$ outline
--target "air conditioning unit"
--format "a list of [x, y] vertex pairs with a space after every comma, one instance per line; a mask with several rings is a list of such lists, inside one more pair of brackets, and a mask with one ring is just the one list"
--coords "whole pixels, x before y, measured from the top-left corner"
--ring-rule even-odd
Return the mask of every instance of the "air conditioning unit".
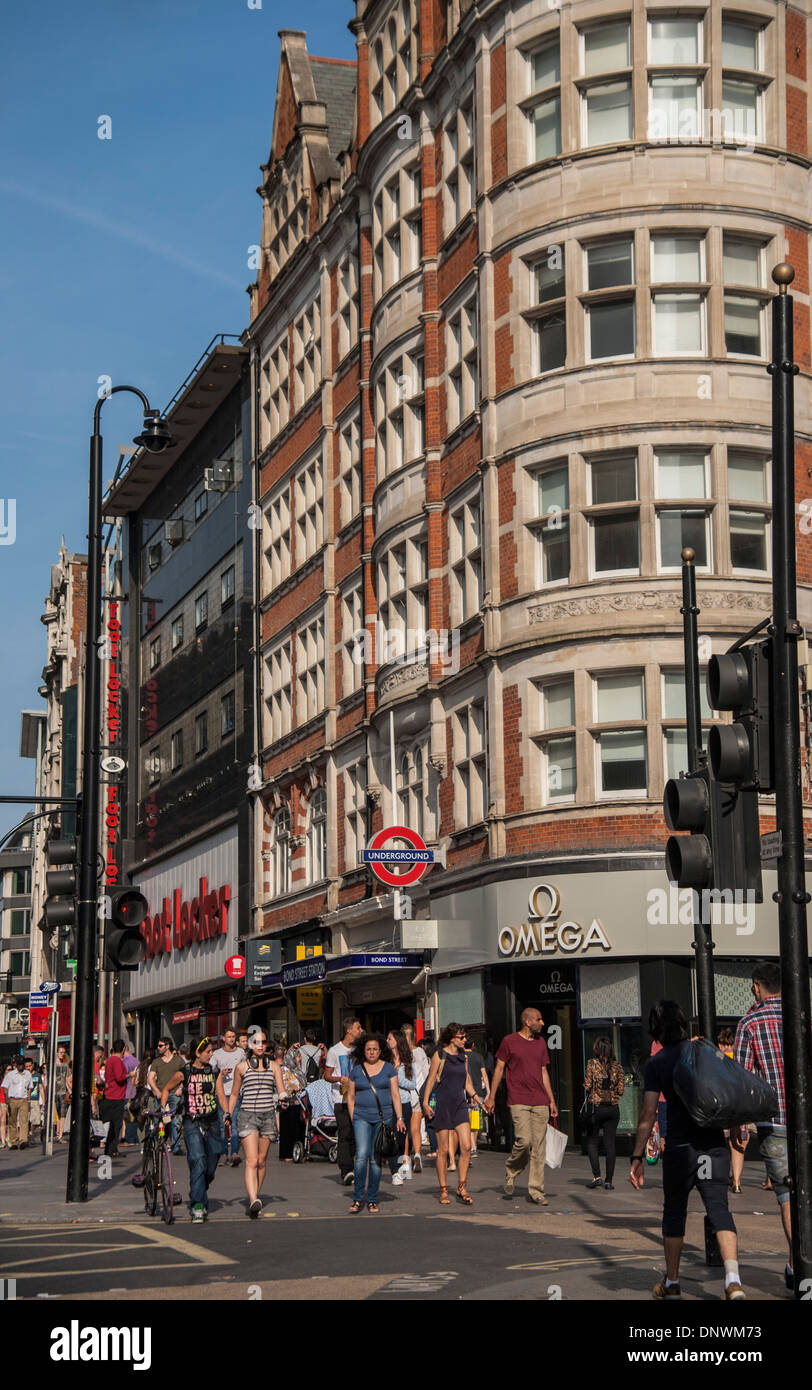
[[174, 547], [182, 543], [184, 538], [184, 522], [182, 518], [178, 518], [165, 521], [165, 539], [170, 546]]
[[161, 544], [158, 543], [149, 547], [148, 554], [148, 563], [149, 569], [153, 571], [160, 567], [162, 556]]

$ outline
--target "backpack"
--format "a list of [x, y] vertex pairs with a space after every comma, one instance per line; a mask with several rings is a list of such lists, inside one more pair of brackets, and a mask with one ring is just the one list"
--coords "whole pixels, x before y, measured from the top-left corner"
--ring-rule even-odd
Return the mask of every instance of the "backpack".
[[305, 1080], [308, 1085], [319, 1079], [320, 1073], [319, 1065], [315, 1057], [311, 1055], [308, 1058], [304, 1070]]

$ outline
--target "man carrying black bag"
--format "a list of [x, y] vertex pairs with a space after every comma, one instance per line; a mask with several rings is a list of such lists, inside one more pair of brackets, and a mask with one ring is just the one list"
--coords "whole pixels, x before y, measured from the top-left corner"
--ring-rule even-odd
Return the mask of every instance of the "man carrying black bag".
[[699, 1128], [676, 1092], [673, 1081], [674, 1069], [689, 1033], [686, 1016], [676, 1002], [664, 1000], [656, 1003], [649, 1016], [649, 1032], [662, 1046], [660, 1051], [646, 1063], [644, 1074], [644, 1097], [631, 1161], [630, 1180], [636, 1190], [644, 1186], [644, 1151], [657, 1115], [658, 1094], [664, 1093], [667, 1109], [667, 1142], [662, 1164], [664, 1202], [662, 1228], [666, 1267], [665, 1277], [653, 1288], [654, 1299], [681, 1299], [679, 1272], [690, 1192], [696, 1186], [715, 1231], [725, 1270], [725, 1299], [729, 1301], [745, 1299], [739, 1276], [736, 1227], [728, 1209], [729, 1151], [723, 1129]]

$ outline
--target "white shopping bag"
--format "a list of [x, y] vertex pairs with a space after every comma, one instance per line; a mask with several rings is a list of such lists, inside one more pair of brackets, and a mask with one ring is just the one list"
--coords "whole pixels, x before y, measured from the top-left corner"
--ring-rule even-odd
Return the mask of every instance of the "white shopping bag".
[[110, 1122], [104, 1122], [91, 1118], [90, 1124], [91, 1128], [91, 1138], [96, 1144], [100, 1144], [106, 1140]]
[[562, 1164], [567, 1144], [568, 1137], [566, 1133], [548, 1124], [546, 1135], [546, 1148], [545, 1161], [546, 1165], [552, 1168], [559, 1168]]

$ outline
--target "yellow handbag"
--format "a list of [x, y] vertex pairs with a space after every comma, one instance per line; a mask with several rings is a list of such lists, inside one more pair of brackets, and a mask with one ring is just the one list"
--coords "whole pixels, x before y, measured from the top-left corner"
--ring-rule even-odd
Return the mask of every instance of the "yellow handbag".
[[479, 1131], [481, 1127], [481, 1112], [478, 1106], [474, 1105], [470, 1110], [469, 1119], [470, 1127], [472, 1131]]

